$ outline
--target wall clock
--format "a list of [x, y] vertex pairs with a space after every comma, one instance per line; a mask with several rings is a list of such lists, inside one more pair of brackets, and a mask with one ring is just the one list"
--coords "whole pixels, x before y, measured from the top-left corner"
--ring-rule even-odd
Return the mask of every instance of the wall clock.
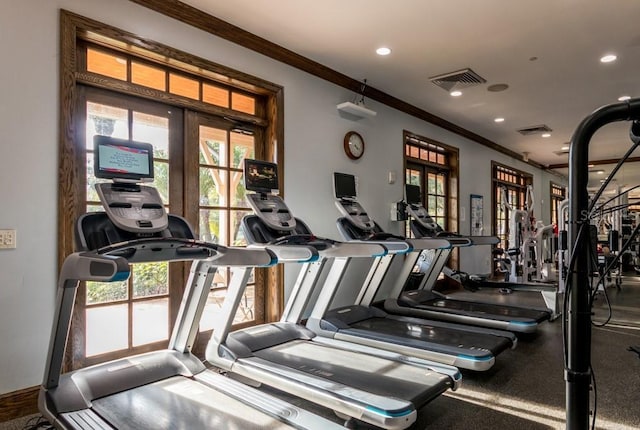
[[365, 144], [364, 140], [360, 134], [354, 131], [350, 131], [345, 134], [344, 141], [344, 150], [346, 154], [350, 159], [355, 160], [361, 158], [364, 153], [365, 149]]

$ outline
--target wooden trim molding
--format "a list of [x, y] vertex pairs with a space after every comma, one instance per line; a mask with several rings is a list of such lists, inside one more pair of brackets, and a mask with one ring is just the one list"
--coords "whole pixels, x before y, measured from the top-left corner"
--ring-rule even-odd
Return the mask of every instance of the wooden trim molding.
[[33, 414], [38, 412], [37, 401], [40, 386], [35, 386], [0, 395], [0, 423]]
[[244, 47], [286, 64], [354, 92], [360, 93], [364, 96], [422, 120], [438, 126], [444, 129], [511, 157], [522, 161], [534, 167], [545, 170], [545, 166], [533, 160], [525, 160], [521, 154], [504, 147], [486, 138], [424, 110], [368, 85], [362, 90], [362, 82], [348, 76], [238, 27], [177, 0], [129, 0], [135, 3], [196, 28]]

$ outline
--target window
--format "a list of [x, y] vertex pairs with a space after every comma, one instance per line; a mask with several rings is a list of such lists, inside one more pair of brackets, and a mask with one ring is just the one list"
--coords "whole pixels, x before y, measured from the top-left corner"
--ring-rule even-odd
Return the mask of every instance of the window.
[[[458, 177], [458, 149], [405, 131], [404, 135], [405, 149], [404, 153], [405, 165], [405, 182], [410, 184], [417, 185], [421, 187], [423, 205], [434, 219], [444, 230], [458, 231], [457, 201], [458, 191], [457, 181]], [[406, 235], [411, 236], [409, 223], [406, 223]], [[452, 260], [457, 262], [457, 254]]]
[[[71, 252], [75, 219], [83, 212], [101, 210], [93, 185], [93, 136], [97, 134], [149, 142], [154, 145], [155, 183], [168, 210], [187, 219], [201, 238], [227, 245], [241, 245], [245, 242], [239, 231], [240, 219], [250, 210], [246, 202], [242, 178], [243, 160], [248, 157], [272, 160], [282, 164], [283, 152], [281, 111], [282, 88], [278, 86], [139, 37], [63, 11], [62, 18], [62, 62], [61, 124], [64, 130], [81, 130], [62, 133], [60, 144], [60, 210], [59, 248], [60, 262]], [[65, 370], [69, 370], [127, 355], [165, 347], [179, 307], [189, 268], [185, 263], [134, 264], [130, 280], [119, 283], [87, 283], [78, 289]], [[261, 268], [254, 273], [234, 323], [245, 325], [277, 320], [282, 310], [282, 270]], [[230, 272], [222, 270], [213, 281], [205, 318], [201, 321], [199, 345], [203, 346], [210, 334], [211, 321], [225, 294]], [[76, 100], [73, 106], [66, 100]]]
[[450, 229], [449, 216], [450, 206], [449, 202], [450, 190], [450, 175], [451, 167], [449, 163], [451, 158], [457, 158], [457, 152], [439, 143], [413, 135], [407, 134], [405, 138], [405, 182], [411, 184], [421, 186], [423, 204], [435, 221], [445, 229]]
[[550, 218], [551, 224], [558, 225], [558, 221], [559, 207], [560, 203], [566, 198], [566, 187], [550, 182]]
[[527, 186], [531, 184], [533, 179], [532, 175], [494, 162], [492, 162], [493, 200], [493, 234], [497, 236], [500, 240], [496, 247], [504, 249], [508, 249], [508, 235], [509, 215], [508, 211], [502, 204], [504, 194], [508, 199], [510, 204], [517, 209], [523, 209], [525, 204], [526, 192]]

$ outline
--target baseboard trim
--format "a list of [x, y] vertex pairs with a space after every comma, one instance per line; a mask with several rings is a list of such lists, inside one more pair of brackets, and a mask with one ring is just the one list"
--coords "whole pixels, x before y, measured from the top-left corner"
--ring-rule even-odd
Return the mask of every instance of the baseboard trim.
[[40, 386], [36, 386], [0, 395], [0, 422], [4, 422], [39, 412], [38, 411], [37, 400]]

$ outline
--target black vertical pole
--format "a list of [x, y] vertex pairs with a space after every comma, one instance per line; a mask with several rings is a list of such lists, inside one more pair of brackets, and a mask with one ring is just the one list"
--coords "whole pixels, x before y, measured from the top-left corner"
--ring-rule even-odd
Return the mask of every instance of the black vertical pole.
[[568, 430], [585, 430], [589, 429], [590, 392], [591, 332], [591, 310], [589, 305], [590, 291], [588, 268], [590, 264], [590, 248], [588, 244], [589, 231], [588, 165], [589, 144], [592, 136], [599, 128], [611, 122], [640, 118], [640, 99], [635, 99], [625, 103], [621, 103], [605, 106], [597, 110], [583, 120], [574, 133], [571, 143], [569, 166], [569, 196], [570, 200], [569, 223], [569, 248], [576, 255], [569, 255], [569, 261], [573, 260], [572, 270], [568, 275], [571, 287], [569, 293], [568, 315], [563, 316], [566, 320], [567, 358], [565, 371], [566, 391], [566, 422]]

